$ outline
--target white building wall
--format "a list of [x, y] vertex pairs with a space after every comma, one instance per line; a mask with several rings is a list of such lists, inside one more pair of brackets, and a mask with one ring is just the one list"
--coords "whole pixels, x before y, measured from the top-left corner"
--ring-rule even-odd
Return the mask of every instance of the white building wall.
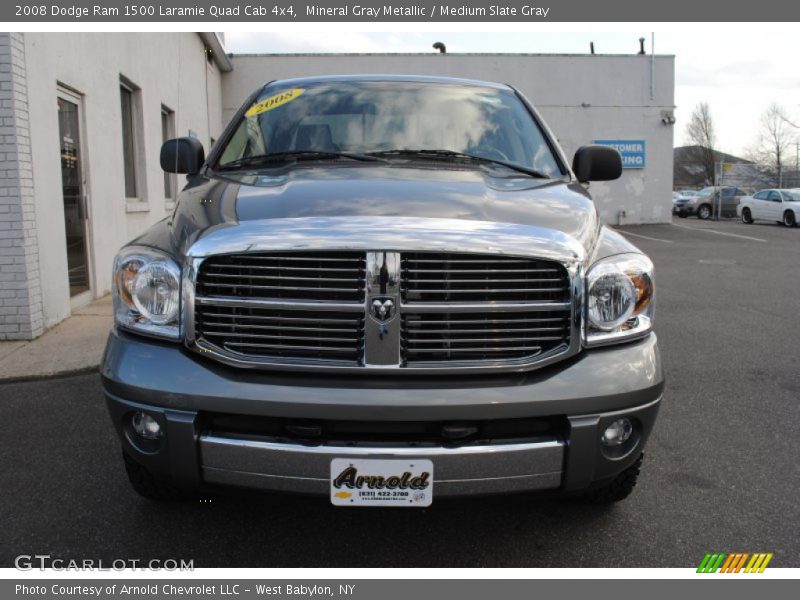
[[[172, 205], [165, 197], [159, 154], [162, 140], [161, 121], [161, 104], [175, 111], [175, 133], [182, 136], [193, 130], [207, 149], [211, 137], [218, 138], [222, 125], [219, 68], [207, 60], [204, 43], [196, 33], [154, 34], [130, 33], [25, 33], [24, 37], [28, 77], [28, 97], [37, 226], [40, 243], [39, 259], [45, 327], [51, 326], [70, 314], [60, 160], [58, 117], [56, 100], [59, 87], [65, 87], [80, 95], [83, 114], [84, 138], [81, 142], [86, 174], [86, 189], [90, 218], [90, 274], [94, 297], [101, 297], [111, 290], [111, 273], [113, 257], [118, 248], [170, 213]], [[125, 199], [120, 93], [120, 76], [127, 78], [141, 90], [141, 107], [142, 187], [137, 203]]]
[[42, 298], [39, 269], [39, 238], [36, 226], [36, 213], [34, 197], [27, 90], [28, 71], [26, 66], [23, 36], [18, 33], [0, 33], [0, 339], [29, 339], [39, 335], [43, 332]]
[[451, 76], [508, 83], [520, 90], [537, 108], [555, 134], [570, 160], [577, 148], [598, 139], [646, 140], [647, 166], [642, 170], [626, 169], [620, 179], [613, 182], [592, 184], [591, 190], [602, 219], [610, 223], [620, 223], [620, 211], [625, 211], [624, 223], [669, 222], [671, 211], [673, 127], [662, 122], [663, 112], [671, 113], [674, 107], [674, 57], [641, 55], [519, 55], [427, 54], [421, 55], [375, 54], [342, 54], [338, 55], [237, 55], [233, 57], [234, 70], [223, 75], [223, 117], [226, 122], [254, 89], [270, 80], [328, 74], [383, 73]]

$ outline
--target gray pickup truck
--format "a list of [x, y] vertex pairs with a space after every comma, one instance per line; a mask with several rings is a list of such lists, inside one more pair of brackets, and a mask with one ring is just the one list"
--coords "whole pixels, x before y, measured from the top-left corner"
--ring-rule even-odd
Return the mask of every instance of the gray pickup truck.
[[408, 76], [346, 76], [272, 81], [248, 98], [207, 157], [196, 138], [170, 139], [161, 149], [162, 168], [189, 176], [173, 214], [121, 249], [114, 262], [114, 324], [102, 363], [102, 382], [110, 415], [121, 440], [126, 471], [135, 490], [147, 498], [176, 499], [226, 486], [323, 495], [337, 506], [429, 506], [435, 497], [540, 491], [610, 502], [626, 498], [637, 481], [646, 441], [656, 418], [665, 383], [653, 323], [655, 299], [653, 263], [635, 247], [601, 222], [584, 183], [621, 176], [620, 154], [606, 147], [586, 146], [577, 150], [571, 167], [538, 113], [518, 91], [506, 85], [457, 79]]

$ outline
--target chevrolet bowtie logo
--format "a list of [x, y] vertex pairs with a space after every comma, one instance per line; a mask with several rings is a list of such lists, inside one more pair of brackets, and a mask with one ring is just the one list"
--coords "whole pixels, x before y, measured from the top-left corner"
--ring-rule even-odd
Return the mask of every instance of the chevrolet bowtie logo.
[[385, 298], [375, 298], [372, 302], [371, 308], [373, 317], [382, 322], [391, 318], [394, 313], [394, 303], [391, 299]]

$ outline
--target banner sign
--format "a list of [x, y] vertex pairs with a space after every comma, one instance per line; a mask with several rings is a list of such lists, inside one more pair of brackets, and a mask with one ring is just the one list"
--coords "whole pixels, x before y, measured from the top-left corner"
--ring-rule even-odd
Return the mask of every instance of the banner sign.
[[[588, 598], [595, 600], [619, 600], [620, 581], [611, 579], [590, 580], [526, 579], [485, 580], [465, 579], [419, 579], [409, 576], [404, 579], [368, 580], [318, 580], [185, 579], [78, 579], [74, 578], [50, 579], [0, 580], [0, 597], [33, 600], [84, 600], [90, 598], [106, 600], [213, 600], [217, 599], [238, 600], [314, 600], [318, 599], [349, 600], [406, 600], [411, 597], [422, 600], [456, 597], [462, 600], [481, 600], [487, 597], [506, 598], [541, 598], [545, 597]], [[696, 595], [699, 585], [704, 586], [706, 595], [710, 589], [705, 581], [699, 583], [697, 579], [708, 576], [694, 574], [694, 569], [687, 569], [693, 579], [630, 579], [625, 581], [626, 594], [634, 598], [646, 595], [649, 600], [663, 600]], [[713, 590], [722, 597], [732, 600], [751, 598], [756, 595], [772, 598], [788, 598], [796, 594], [796, 584], [793, 580], [771, 579], [747, 580], [730, 578], [715, 581]]]
[[143, 0], [135, 3], [124, 0], [50, 0], [46, 2], [27, 0], [0, 3], [0, 20], [11, 23], [74, 22], [81, 21], [104, 22], [140, 22], [151, 21], [174, 22], [408, 22], [615, 22], [783, 22], [800, 20], [800, 3], [788, 3], [783, 0], [760, 0], [756, 5], [738, 0], [727, 2], [721, 11], [717, 3], [677, 0], [667, 3], [642, 2], [638, 0], [557, 0], [504, 0], [492, 2], [488, 0], [394, 0]]

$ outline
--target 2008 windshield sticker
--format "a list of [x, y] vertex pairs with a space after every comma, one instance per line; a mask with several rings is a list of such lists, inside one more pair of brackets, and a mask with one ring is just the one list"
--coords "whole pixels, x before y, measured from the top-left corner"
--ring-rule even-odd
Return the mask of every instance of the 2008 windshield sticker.
[[246, 117], [253, 117], [283, 105], [295, 99], [304, 93], [305, 89], [291, 89], [269, 97], [256, 103], [247, 110], [245, 114]]

